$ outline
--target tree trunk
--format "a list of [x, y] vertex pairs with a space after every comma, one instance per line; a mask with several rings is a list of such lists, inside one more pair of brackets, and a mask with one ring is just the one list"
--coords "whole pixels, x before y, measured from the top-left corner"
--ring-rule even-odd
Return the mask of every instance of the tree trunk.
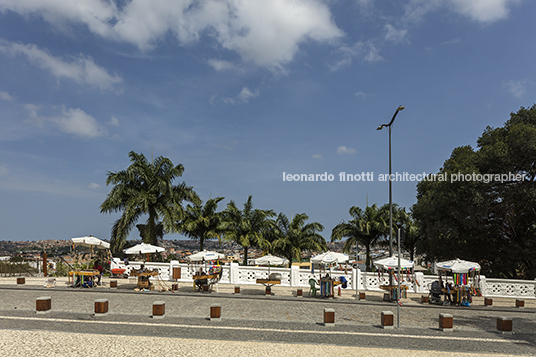
[[244, 247], [244, 252], [243, 265], [246, 266], [247, 266], [247, 261], [248, 251], [248, 247]]

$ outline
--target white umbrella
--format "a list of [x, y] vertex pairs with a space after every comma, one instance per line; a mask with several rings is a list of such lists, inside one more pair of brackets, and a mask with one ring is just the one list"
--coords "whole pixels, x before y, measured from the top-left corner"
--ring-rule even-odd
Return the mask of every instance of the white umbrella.
[[449, 271], [453, 273], [460, 274], [467, 273], [471, 271], [479, 271], [481, 268], [478, 263], [457, 259], [446, 261], [436, 263], [436, 267], [438, 270]]
[[95, 247], [99, 249], [108, 249], [110, 246], [110, 244], [91, 235], [87, 236], [75, 238], [71, 238], [72, 242], [76, 244], [88, 247]]
[[[383, 259], [381, 259], [374, 261], [374, 265], [381, 268], [388, 269], [397, 269], [398, 267], [398, 256], [394, 255], [392, 257], [388, 257]], [[414, 266], [414, 262], [406, 259], [400, 258], [400, 265], [401, 269], [406, 269], [415, 267]]]
[[323, 253], [314, 257], [309, 260], [313, 263], [321, 263], [325, 264], [338, 263], [343, 263], [348, 261], [349, 259], [348, 255], [341, 253], [328, 251], [328, 252]]
[[122, 250], [126, 254], [149, 254], [154, 253], [161, 252], [165, 251], [165, 248], [156, 246], [149, 244], [144, 243], [140, 243], [132, 247]]
[[268, 265], [268, 276], [270, 276], [270, 265], [282, 265], [289, 261], [286, 259], [275, 256], [269, 254], [256, 259], [255, 260], [255, 264], [260, 265]]
[[225, 258], [225, 255], [223, 254], [212, 251], [208, 251], [204, 250], [202, 251], [194, 254], [187, 257], [185, 258], [189, 261], [197, 262], [200, 261], [212, 261]]
[[[71, 238], [71, 241], [75, 244], [80, 245], [91, 248], [91, 254], [93, 251], [93, 247], [95, 247], [99, 249], [108, 249], [110, 248], [110, 244], [91, 235], [87, 236], [74, 238]], [[89, 262], [88, 260], [87, 266], [89, 269]]]
[[289, 261], [286, 259], [275, 256], [269, 254], [256, 259], [255, 260], [255, 264], [258, 265], [282, 265]]

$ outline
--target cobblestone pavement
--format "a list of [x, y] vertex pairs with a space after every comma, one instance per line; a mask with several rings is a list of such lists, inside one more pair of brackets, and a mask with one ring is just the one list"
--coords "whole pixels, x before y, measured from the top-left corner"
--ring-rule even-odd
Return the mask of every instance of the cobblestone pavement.
[[[237, 323], [248, 322], [254, 327], [265, 328], [271, 323], [275, 326], [282, 324], [315, 327], [323, 321], [324, 308], [334, 308], [338, 331], [355, 329], [378, 330], [382, 311], [393, 311], [396, 323], [397, 308], [395, 304], [383, 301], [383, 294], [367, 292], [366, 300], [355, 301], [355, 291], [343, 290], [339, 298], [326, 300], [308, 297], [306, 288], [303, 298], [296, 298], [296, 288], [272, 287], [273, 296], [264, 296], [264, 286], [241, 286], [241, 294], [233, 294], [234, 286], [220, 284], [217, 293], [206, 293], [192, 292], [192, 284], [180, 283], [178, 292], [134, 291], [135, 283], [127, 279], [118, 279], [118, 289], [110, 289], [108, 279], [103, 280], [103, 286], [92, 289], [74, 289], [67, 286], [66, 279], [59, 278], [55, 288], [43, 288], [44, 278], [26, 278], [26, 285], [16, 285], [16, 278], [0, 278], [0, 316], [22, 317], [35, 312], [35, 299], [42, 296], [50, 296], [52, 300], [52, 311], [56, 314], [69, 314], [79, 316], [91, 316], [94, 312], [94, 302], [98, 299], [109, 299], [109, 316], [151, 316], [153, 301], [164, 301], [166, 320], [177, 318], [183, 321], [208, 318], [211, 304], [221, 304], [223, 320]], [[416, 329], [426, 332], [438, 330], [438, 313], [448, 313], [454, 316], [455, 331], [468, 334], [479, 332], [489, 337], [490, 331], [496, 331], [497, 316], [507, 316], [513, 320], [514, 331], [536, 334], [536, 300], [525, 300], [525, 309], [515, 308], [515, 299], [494, 299], [492, 307], [484, 307], [483, 298], [474, 298], [472, 307], [439, 306], [420, 303], [420, 295], [409, 295], [400, 308], [400, 325], [403, 330]], [[365, 347], [345, 346], [344, 338], [341, 346], [302, 343], [298, 345], [278, 342], [228, 341], [224, 338], [217, 341], [203, 341], [204, 348], [222, 355], [234, 355], [254, 350], [258, 356], [288, 353], [296, 349], [296, 355], [305, 355], [306, 349], [313, 349], [316, 353], [336, 349], [338, 355], [362, 354], [387, 356], [392, 355], [430, 355], [430, 350], [418, 352], [410, 348], [397, 350], [387, 348], [377, 349]], [[200, 355], [196, 338], [184, 339], [166, 337], [92, 335], [85, 334], [83, 339], [95, 341], [91, 343], [96, 349], [108, 352], [115, 351], [120, 355], [147, 355], [157, 353], [161, 355]], [[18, 331], [5, 324], [0, 343], [1, 351], [10, 351], [9, 355], [24, 355], [24, 347], [12, 345], [19, 335], [34, 336], [34, 347], [49, 345], [51, 341], [44, 336], [56, 336], [58, 341], [64, 341], [56, 346], [48, 346], [46, 355], [77, 355], [65, 341], [80, 339], [78, 334], [66, 331]], [[515, 355], [523, 354], [519, 344], [511, 351]], [[140, 341], [134, 344], [127, 342], [133, 339]], [[505, 353], [505, 348], [501, 347], [498, 351]], [[144, 343], [147, 338], [154, 343]]]

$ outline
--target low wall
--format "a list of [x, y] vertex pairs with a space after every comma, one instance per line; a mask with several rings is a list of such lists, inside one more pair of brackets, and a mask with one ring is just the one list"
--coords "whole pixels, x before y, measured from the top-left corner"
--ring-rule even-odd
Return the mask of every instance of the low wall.
[[[245, 285], [256, 284], [256, 279], [266, 279], [270, 273], [281, 273], [281, 285], [292, 287], [309, 287], [308, 282], [310, 278], [318, 279], [320, 275], [319, 270], [313, 275], [310, 270], [301, 269], [295, 265], [290, 268], [273, 268], [254, 266], [240, 266], [236, 263], [222, 266], [222, 276], [220, 280], [221, 284]], [[484, 297], [502, 297], [524, 299], [536, 299], [536, 281], [497, 279], [493, 279], [480, 276], [480, 288]], [[358, 269], [349, 269], [345, 271], [331, 271], [331, 277], [337, 279], [343, 275], [348, 282], [348, 289], [356, 289], [355, 283], [359, 282], [358, 291], [382, 291], [379, 285], [387, 285], [389, 281], [389, 275], [362, 271]], [[168, 263], [148, 262], [144, 266], [149, 269], [157, 269], [160, 274], [160, 278], [166, 281], [192, 282], [194, 273], [199, 269], [200, 264], [188, 264], [172, 261]], [[423, 294], [428, 294], [432, 282], [438, 280], [439, 276], [431, 275], [424, 275], [419, 272], [412, 276], [403, 276], [402, 281], [408, 288], [408, 292]], [[126, 266], [120, 259], [114, 258], [111, 263], [111, 269], [117, 268], [126, 269], [127, 274], [133, 269], [140, 269], [141, 262], [132, 262]], [[173, 268], [180, 268], [180, 279], [173, 279]]]

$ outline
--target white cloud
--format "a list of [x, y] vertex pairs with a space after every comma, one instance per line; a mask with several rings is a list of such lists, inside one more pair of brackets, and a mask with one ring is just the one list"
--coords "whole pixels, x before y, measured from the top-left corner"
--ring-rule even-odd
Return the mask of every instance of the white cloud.
[[465, 0], [450, 0], [448, 2], [454, 11], [462, 15], [483, 23], [496, 21], [507, 18], [509, 13], [509, 6], [519, 3], [519, 0], [473, 0], [469, 1]]
[[223, 60], [210, 59], [207, 61], [216, 71], [231, 70], [236, 70], [238, 67], [234, 64], [232, 62]]
[[88, 189], [89, 188], [93, 190], [97, 190], [101, 188], [101, 186], [99, 184], [95, 183], [91, 183], [88, 185]]
[[189, 0], [166, 0], [156, 1], [134, 0], [117, 5], [115, 1], [88, 0], [81, 2], [58, 0], [37, 1], [31, 0], [3, 0], [0, 6], [0, 11], [9, 10], [25, 16], [30, 15], [39, 16], [55, 27], [64, 30], [73, 24], [83, 24], [93, 33], [111, 40], [131, 43], [145, 51], [149, 50], [168, 34], [174, 34], [182, 45], [199, 41], [201, 37], [207, 36], [215, 40], [220, 47], [238, 53], [243, 61], [270, 68], [279, 69], [286, 63], [290, 62], [298, 51], [299, 45], [308, 41], [329, 42], [343, 35], [342, 31], [334, 24], [328, 6], [319, 0], [281, 0], [259, 1], [233, 0], [207, 0], [200, 2]]
[[329, 65], [330, 71], [336, 71], [344, 67], [351, 65], [353, 61], [353, 58], [361, 58], [362, 61], [372, 63], [382, 61], [385, 59], [380, 55], [376, 46], [371, 42], [363, 43], [365, 42], [358, 42], [351, 46], [341, 46], [337, 51], [338, 59], [335, 64]]
[[41, 108], [32, 104], [25, 104], [24, 107], [29, 113], [29, 118], [27, 121], [39, 127], [44, 127], [49, 124], [52, 123], [63, 132], [75, 135], [82, 138], [92, 138], [106, 135], [107, 133], [105, 129], [98, 123], [96, 119], [79, 108], [75, 109], [62, 107], [60, 115], [49, 117], [41, 116], [37, 113]]
[[12, 55], [24, 55], [31, 62], [36, 65], [49, 71], [57, 78], [67, 78], [75, 81], [80, 84], [88, 84], [99, 88], [102, 90], [111, 90], [114, 85], [122, 81], [121, 77], [115, 74], [111, 75], [103, 68], [97, 65], [94, 61], [92, 57], [81, 54], [74, 57], [71, 62], [66, 62], [59, 58], [52, 55], [46, 51], [38, 48], [35, 44], [27, 44], [27, 45], [0, 40], [0, 51]]
[[418, 22], [422, 20], [427, 13], [434, 11], [440, 11], [447, 9], [452, 11], [458, 14], [482, 23], [489, 23], [507, 18], [511, 7], [519, 3], [519, 0], [411, 0], [405, 7], [405, 11], [404, 20], [408, 22]]
[[312, 157], [314, 159], [322, 159], [322, 156], [319, 154], [313, 154]]
[[355, 93], [355, 96], [364, 99], [368, 96], [369, 96], [369, 94], [365, 92], [361, 91], [359, 91]]
[[398, 30], [394, 28], [394, 26], [393, 26], [389, 24], [385, 25], [385, 27], [386, 32], [385, 36], [385, 40], [389, 41], [394, 43], [409, 42], [406, 38], [406, 37], [408, 30], [404, 29]]
[[222, 98], [225, 103], [231, 104], [248, 103], [250, 98], [254, 98], [260, 95], [260, 93], [257, 89], [254, 93], [247, 87], [243, 87], [243, 88], [236, 98]]
[[75, 109], [69, 108], [70, 109], [62, 108], [62, 115], [58, 117], [50, 118], [51, 121], [57, 124], [62, 131], [66, 133], [73, 134], [80, 137], [87, 138], [102, 136], [106, 134], [106, 132], [98, 123], [94, 118], [79, 108]]
[[119, 126], [119, 121], [117, 117], [116, 119], [116, 117], [112, 115], [110, 120], [109, 125], [115, 126]]
[[356, 149], [344, 146], [339, 146], [337, 150], [337, 154], [342, 155], [354, 155], [358, 152], [357, 151]]
[[527, 81], [523, 80], [517, 81], [510, 80], [508, 81], [504, 81], [503, 84], [503, 88], [505, 88], [515, 97], [520, 98], [526, 93]]
[[12, 101], [13, 99], [13, 97], [7, 92], [0, 91], [0, 99], [8, 101]]

